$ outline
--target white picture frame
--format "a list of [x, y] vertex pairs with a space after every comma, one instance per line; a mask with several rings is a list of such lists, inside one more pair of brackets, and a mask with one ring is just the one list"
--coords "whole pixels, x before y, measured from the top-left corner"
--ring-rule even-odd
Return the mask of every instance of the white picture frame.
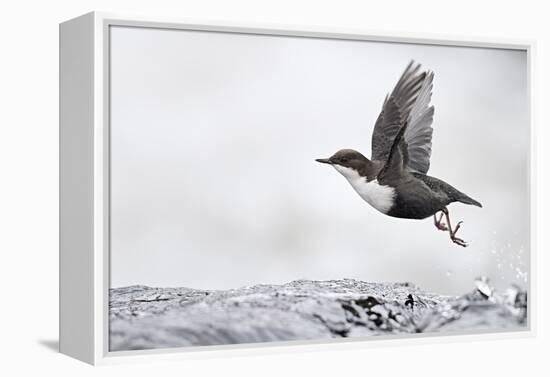
[[[297, 350], [321, 350], [327, 347], [345, 348], [446, 341], [534, 336], [535, 330], [535, 289], [533, 285], [537, 250], [534, 241], [535, 201], [534, 182], [535, 128], [533, 122], [533, 55], [535, 48], [534, 41], [454, 37], [408, 33], [396, 33], [349, 30], [320, 30], [316, 28], [266, 25], [244, 25], [233, 23], [203, 24], [166, 18], [132, 16], [92, 12], [60, 24], [60, 352], [91, 364], [105, 364], [147, 359], [163, 359], [251, 354], [270, 352], [293, 352]], [[329, 341], [310, 341], [181, 348], [177, 349], [109, 352], [108, 341], [109, 247], [109, 181], [110, 177], [109, 154], [109, 83], [109, 31], [112, 26], [123, 26], [287, 36], [333, 39], [356, 40], [523, 50], [527, 51], [530, 119], [531, 234], [528, 326], [525, 331], [484, 334], [466, 334], [459, 336], [442, 334], [411, 338], [404, 336], [377, 338], [376, 343], [364, 338]]]

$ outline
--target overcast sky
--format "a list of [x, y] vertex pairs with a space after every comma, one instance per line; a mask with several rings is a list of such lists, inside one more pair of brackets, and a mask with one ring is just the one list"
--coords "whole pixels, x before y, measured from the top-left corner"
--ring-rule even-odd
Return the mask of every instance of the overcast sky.
[[[528, 175], [529, 131], [526, 54], [522, 51], [202, 32], [116, 27], [112, 29], [111, 68], [111, 186], [111, 287], [139, 284], [214, 289], [224, 289], [260, 283], [284, 283], [298, 278], [319, 279], [355, 278], [370, 281], [409, 281], [427, 289], [455, 295], [471, 290], [476, 276], [487, 275], [500, 288], [515, 282], [526, 287], [529, 258], [529, 198]], [[360, 198], [342, 176], [329, 166], [316, 163], [315, 158], [328, 157], [340, 148], [355, 148], [370, 157], [370, 134], [386, 93], [391, 90], [411, 57], [436, 73], [432, 101], [435, 106], [433, 149], [429, 174], [444, 180], [484, 204], [482, 209], [457, 203], [450, 206], [451, 219], [465, 221], [458, 234], [471, 244], [465, 249], [451, 243], [448, 234], [435, 230], [431, 218], [421, 221], [390, 218], [376, 211]]]

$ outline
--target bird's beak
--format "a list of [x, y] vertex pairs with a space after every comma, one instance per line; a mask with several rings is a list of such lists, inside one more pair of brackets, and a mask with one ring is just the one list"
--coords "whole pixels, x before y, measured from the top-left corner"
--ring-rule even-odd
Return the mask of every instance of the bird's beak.
[[315, 161], [322, 163], [328, 164], [332, 164], [332, 162], [328, 159], [316, 159]]

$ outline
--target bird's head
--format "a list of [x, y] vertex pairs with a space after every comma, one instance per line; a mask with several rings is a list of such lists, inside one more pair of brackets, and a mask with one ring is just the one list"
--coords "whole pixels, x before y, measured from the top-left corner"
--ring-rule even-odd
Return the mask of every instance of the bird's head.
[[350, 175], [354, 175], [363, 170], [366, 165], [368, 164], [369, 160], [359, 152], [351, 149], [342, 149], [337, 152], [329, 158], [320, 159], [316, 159], [317, 162], [328, 164], [332, 165], [335, 169], [347, 178], [350, 178]]

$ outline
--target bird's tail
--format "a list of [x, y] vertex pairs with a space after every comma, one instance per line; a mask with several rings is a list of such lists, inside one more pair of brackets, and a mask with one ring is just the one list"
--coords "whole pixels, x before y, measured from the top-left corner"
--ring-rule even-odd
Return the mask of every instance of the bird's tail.
[[482, 204], [468, 196], [462, 193], [459, 194], [461, 195], [457, 198], [457, 202], [458, 201], [465, 204], [472, 205], [482, 208]]

